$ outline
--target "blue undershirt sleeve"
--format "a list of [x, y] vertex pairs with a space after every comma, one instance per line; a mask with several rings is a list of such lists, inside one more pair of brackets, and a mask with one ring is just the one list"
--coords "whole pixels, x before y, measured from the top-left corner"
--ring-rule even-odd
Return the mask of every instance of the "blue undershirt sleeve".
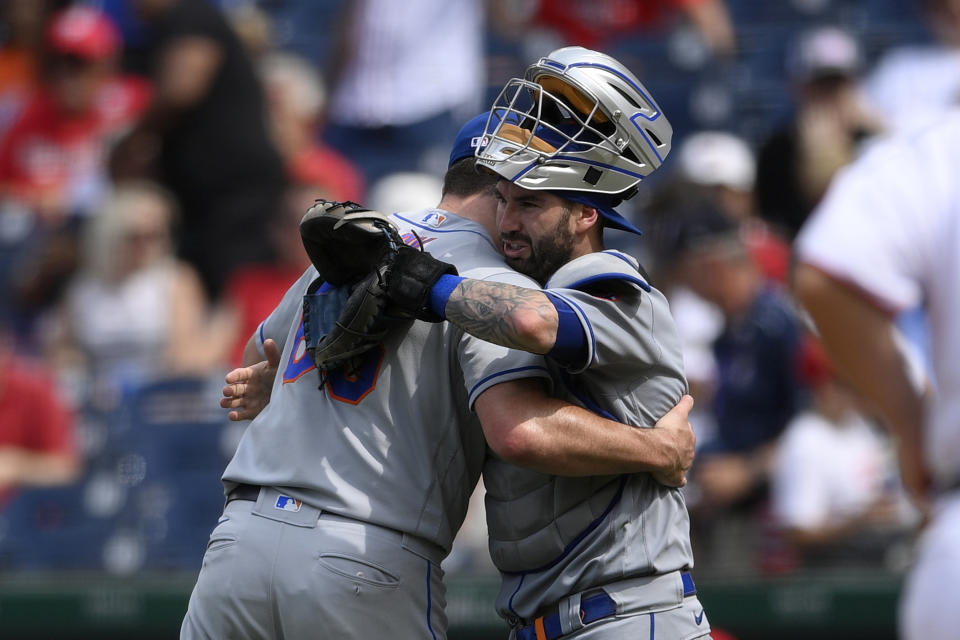
[[548, 291], [543, 291], [556, 309], [558, 314], [558, 324], [557, 337], [553, 348], [545, 355], [565, 366], [576, 365], [582, 365], [586, 357], [587, 339], [584, 328], [578, 316], [566, 301]]
[[444, 319], [446, 318], [445, 309], [448, 300], [452, 293], [460, 282], [466, 278], [449, 274], [444, 274], [438, 280], [431, 289], [429, 305], [431, 310], [437, 315]]

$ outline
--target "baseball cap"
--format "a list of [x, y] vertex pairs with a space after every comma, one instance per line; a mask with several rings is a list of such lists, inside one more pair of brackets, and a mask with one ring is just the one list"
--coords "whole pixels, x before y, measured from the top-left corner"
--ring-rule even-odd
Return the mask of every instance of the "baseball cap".
[[592, 192], [564, 190], [548, 190], [548, 192], [565, 199], [582, 204], [596, 209], [600, 215], [604, 218], [606, 227], [618, 229], [639, 235], [643, 235], [642, 231], [614, 209], [623, 199], [616, 195]]
[[87, 6], [73, 6], [59, 12], [53, 16], [47, 31], [47, 42], [50, 49], [57, 53], [76, 56], [89, 61], [97, 61], [109, 58], [117, 53], [121, 45], [119, 30], [108, 16], [95, 8]]
[[753, 151], [745, 141], [731, 133], [720, 131], [702, 131], [691, 135], [682, 143], [679, 152], [679, 170], [683, 178], [695, 184], [706, 186], [724, 186], [740, 191], [751, 191], [754, 186], [756, 171], [756, 162]]
[[792, 76], [798, 81], [806, 82], [829, 76], [854, 76], [859, 73], [861, 65], [861, 56], [859, 44], [853, 36], [841, 28], [832, 26], [822, 26], [810, 30], [802, 34], [796, 45], [788, 66]]
[[480, 147], [484, 137], [487, 121], [490, 115], [489, 111], [476, 116], [470, 120], [461, 128], [456, 137], [450, 156], [448, 164], [448, 168], [461, 159], [474, 156], [478, 147]]

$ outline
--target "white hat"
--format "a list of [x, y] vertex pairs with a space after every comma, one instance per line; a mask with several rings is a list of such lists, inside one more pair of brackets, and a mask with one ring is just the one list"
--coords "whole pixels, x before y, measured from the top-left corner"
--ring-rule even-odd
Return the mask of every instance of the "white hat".
[[859, 44], [851, 34], [841, 28], [830, 26], [824, 26], [812, 29], [802, 34], [794, 49], [793, 54], [788, 63], [788, 70], [795, 80], [804, 82], [825, 76], [854, 76], [859, 73], [861, 66], [861, 56]]
[[679, 170], [683, 178], [693, 183], [708, 186], [719, 185], [742, 191], [751, 191], [754, 185], [756, 170], [756, 163], [754, 153], [745, 141], [732, 133], [720, 131], [703, 131], [691, 135], [684, 140], [679, 149]]
[[443, 181], [435, 175], [416, 172], [397, 172], [385, 176], [381, 178], [371, 186], [368, 196], [369, 206], [384, 213], [418, 211], [435, 206], [440, 201]]

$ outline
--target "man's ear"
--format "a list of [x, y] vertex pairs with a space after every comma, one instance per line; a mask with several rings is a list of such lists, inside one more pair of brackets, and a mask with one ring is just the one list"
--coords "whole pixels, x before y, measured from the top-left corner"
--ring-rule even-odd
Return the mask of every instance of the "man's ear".
[[599, 227], [601, 223], [601, 217], [596, 208], [584, 204], [576, 203], [580, 211], [575, 212], [576, 218], [576, 227], [578, 232], [584, 233], [593, 227]]

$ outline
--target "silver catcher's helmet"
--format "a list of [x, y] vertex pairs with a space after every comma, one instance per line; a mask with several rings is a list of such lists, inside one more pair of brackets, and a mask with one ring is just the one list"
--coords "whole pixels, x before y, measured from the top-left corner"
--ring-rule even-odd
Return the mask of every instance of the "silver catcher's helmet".
[[477, 151], [478, 164], [525, 188], [535, 190], [569, 190], [632, 196], [638, 183], [662, 164], [670, 149], [673, 128], [642, 83], [623, 65], [608, 55], [580, 47], [565, 47], [554, 51], [528, 68], [524, 79], [512, 78], [495, 101], [485, 131], [486, 145]]

